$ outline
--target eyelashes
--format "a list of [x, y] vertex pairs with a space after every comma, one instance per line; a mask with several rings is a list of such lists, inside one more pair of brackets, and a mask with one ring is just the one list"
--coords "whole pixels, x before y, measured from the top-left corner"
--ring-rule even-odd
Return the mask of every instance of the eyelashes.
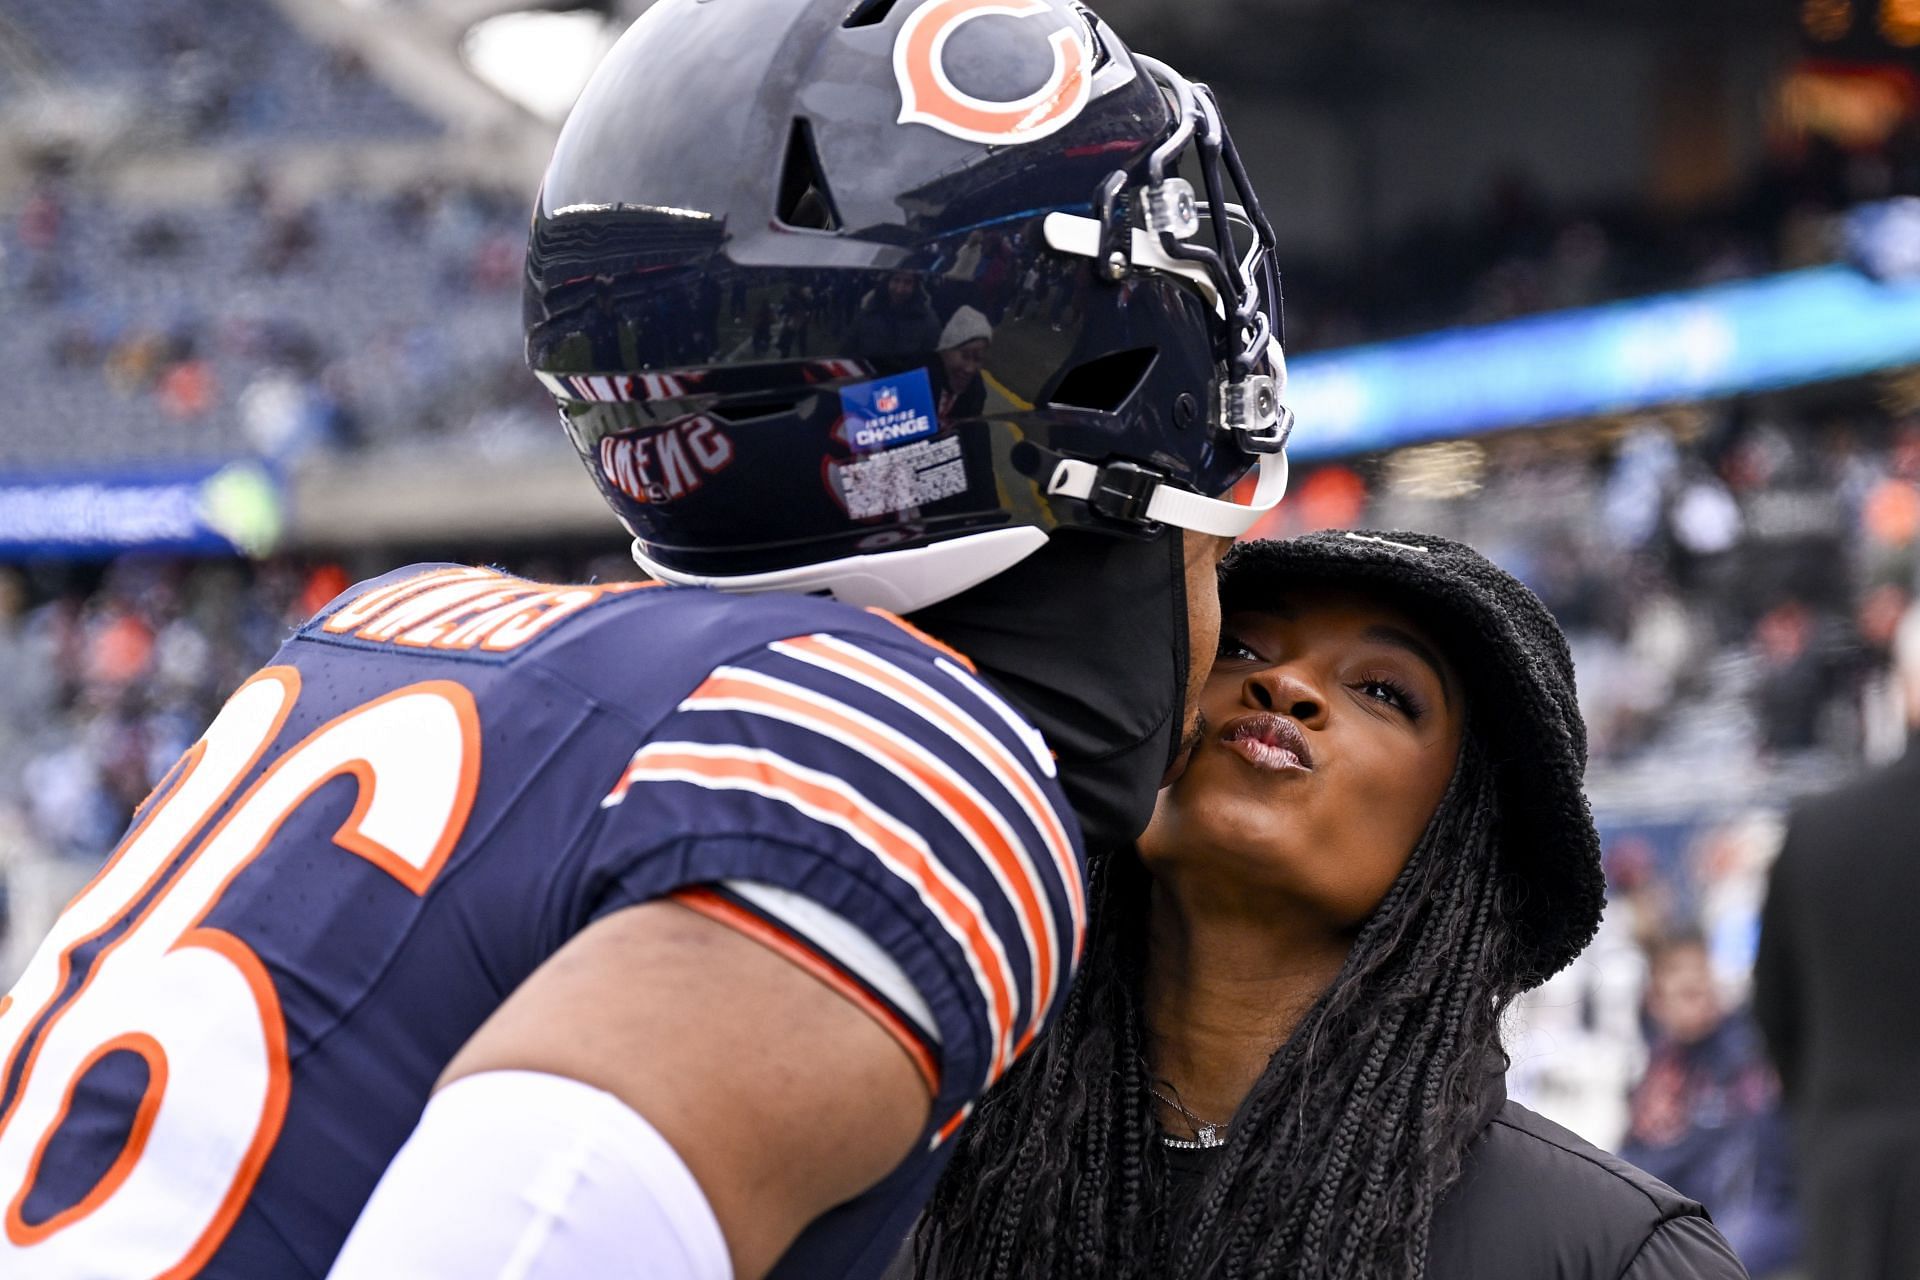
[[[1396, 677], [1384, 674], [1367, 674], [1354, 687], [1362, 691], [1363, 695], [1378, 701], [1397, 707], [1409, 720], [1417, 722], [1425, 716], [1427, 709], [1424, 699]], [[1382, 697], [1376, 695], [1375, 690], [1383, 692], [1386, 696]]]
[[1261, 661], [1260, 656], [1237, 638], [1223, 631], [1220, 635], [1215, 655], [1216, 661], [1227, 659], [1250, 659], [1254, 661]]

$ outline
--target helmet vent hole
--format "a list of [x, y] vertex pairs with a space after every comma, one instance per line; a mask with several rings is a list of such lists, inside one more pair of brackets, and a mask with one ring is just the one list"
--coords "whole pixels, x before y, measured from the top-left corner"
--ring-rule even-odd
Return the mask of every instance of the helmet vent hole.
[[848, 29], [876, 25], [885, 21], [896, 0], [859, 0], [842, 25]]
[[1100, 31], [1098, 22], [1090, 12], [1083, 8], [1076, 7], [1078, 14], [1087, 31], [1094, 56], [1092, 71], [1096, 75], [1112, 61], [1112, 55]]
[[809, 121], [797, 118], [793, 123], [784, 160], [775, 218], [782, 224], [793, 228], [831, 232], [840, 230], [842, 226], [818, 158]]
[[1066, 373], [1045, 401], [1054, 405], [1103, 412], [1116, 412], [1137, 390], [1148, 374], [1157, 356], [1156, 347], [1140, 347], [1109, 353], [1077, 365]]
[[709, 411], [712, 416], [730, 423], [742, 423], [758, 419], [792, 414], [800, 404], [803, 397], [765, 395], [726, 398], [713, 404]]

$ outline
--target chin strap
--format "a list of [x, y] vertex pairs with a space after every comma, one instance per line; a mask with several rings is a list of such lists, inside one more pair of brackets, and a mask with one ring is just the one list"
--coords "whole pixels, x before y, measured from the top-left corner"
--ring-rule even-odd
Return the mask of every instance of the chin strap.
[[[1261, 454], [1251, 493], [1245, 503], [1205, 496], [1174, 485], [1158, 474], [1123, 460], [1100, 465], [1067, 458], [1057, 464], [1048, 485], [1048, 495], [1083, 499], [1097, 513], [1112, 519], [1149, 524], [1164, 524], [1222, 537], [1236, 538], [1246, 533], [1281, 501], [1287, 488], [1289, 469], [1285, 453]], [[1248, 482], [1243, 480], [1234, 492], [1240, 492]]]
[[[1213, 313], [1218, 402], [1210, 416], [1215, 439], [1257, 458], [1257, 471], [1225, 498], [1208, 497], [1177, 485], [1161, 474], [1128, 461], [1060, 460], [1048, 480], [1047, 494], [1083, 500], [1100, 517], [1142, 526], [1168, 525], [1223, 537], [1242, 536], [1281, 501], [1289, 477], [1285, 450], [1295, 419], [1286, 402], [1287, 368], [1278, 333], [1279, 282], [1273, 263], [1274, 236], [1226, 130], [1212, 91], [1136, 52], [1132, 60], [1163, 91], [1173, 115], [1173, 129], [1149, 155], [1145, 173], [1116, 169], [1096, 187], [1092, 218], [1056, 210], [1043, 218], [1042, 236], [1053, 251], [1092, 260], [1097, 277], [1117, 284], [1135, 272], [1156, 272], [1194, 286]], [[1176, 172], [1183, 156], [1191, 152], [1206, 191], [1205, 201]], [[1212, 237], [1199, 234], [1210, 223]]]

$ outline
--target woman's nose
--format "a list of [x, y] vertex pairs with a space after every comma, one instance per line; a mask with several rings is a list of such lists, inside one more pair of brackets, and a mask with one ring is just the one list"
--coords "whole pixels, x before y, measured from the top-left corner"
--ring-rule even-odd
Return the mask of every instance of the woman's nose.
[[1310, 727], [1317, 727], [1324, 721], [1328, 701], [1315, 686], [1290, 666], [1277, 666], [1264, 669], [1249, 676], [1246, 682], [1246, 698], [1261, 710], [1285, 714]]

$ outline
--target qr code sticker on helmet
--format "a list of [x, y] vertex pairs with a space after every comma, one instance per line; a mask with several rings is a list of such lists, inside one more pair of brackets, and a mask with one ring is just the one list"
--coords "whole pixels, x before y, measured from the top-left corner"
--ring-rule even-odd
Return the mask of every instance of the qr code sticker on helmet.
[[958, 439], [950, 437], [924, 441], [851, 462], [837, 464], [834, 471], [851, 519], [866, 519], [899, 513], [963, 493], [968, 487]]

